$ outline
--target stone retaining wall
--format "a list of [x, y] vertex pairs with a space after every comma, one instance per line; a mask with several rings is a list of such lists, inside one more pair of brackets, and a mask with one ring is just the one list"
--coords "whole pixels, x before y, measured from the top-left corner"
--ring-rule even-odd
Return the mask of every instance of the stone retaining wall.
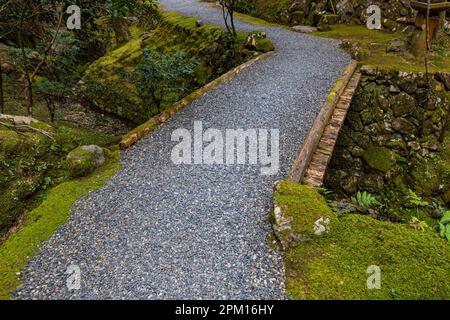
[[[433, 94], [428, 94], [426, 75], [392, 71], [388, 72], [376, 71], [364, 66], [361, 71], [363, 75], [360, 85], [354, 97], [346, 120], [338, 139], [336, 148], [326, 174], [325, 185], [333, 189], [339, 188], [348, 195], [352, 195], [359, 190], [365, 190], [374, 193], [381, 193], [388, 183], [398, 183], [400, 188], [405, 184], [409, 186], [414, 185], [414, 178], [425, 180], [428, 178], [414, 176], [414, 165], [427, 158], [432, 158], [439, 152], [443, 145], [441, 140], [444, 132], [444, 126], [448, 124], [450, 100], [450, 73], [441, 73], [430, 76]], [[436, 184], [428, 190], [418, 190], [427, 193], [446, 192], [435, 188], [448, 189], [449, 182], [438, 182], [444, 177], [436, 177]]]

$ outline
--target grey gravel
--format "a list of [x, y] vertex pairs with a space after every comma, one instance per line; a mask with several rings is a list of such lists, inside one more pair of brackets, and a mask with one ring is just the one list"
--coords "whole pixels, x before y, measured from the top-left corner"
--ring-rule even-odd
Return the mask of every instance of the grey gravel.
[[[24, 271], [24, 285], [15, 292], [15, 299], [284, 299], [284, 268], [281, 254], [270, 247], [267, 240], [271, 230], [267, 217], [270, 210], [274, 183], [287, 176], [294, 157], [327, 94], [349, 60], [348, 56], [338, 48], [337, 42], [274, 27], [257, 27], [237, 21], [237, 28], [244, 31], [263, 30], [274, 41], [277, 51], [275, 55], [250, 67], [216, 89], [202, 97], [180, 112], [168, 122], [122, 155], [123, 167], [103, 189], [93, 192], [77, 202], [71, 213], [71, 217], [41, 249], [38, 255], [29, 262]], [[205, 128], [263, 128], [280, 130], [281, 170], [276, 176], [261, 176], [258, 166], [243, 165], [239, 166], [174, 165], [169, 157], [175, 143], [170, 141], [172, 131], [179, 128], [193, 129], [193, 121], [202, 120]], [[165, 9], [199, 17], [206, 23], [221, 23], [220, 12], [194, 0], [162, 0]], [[81, 290], [68, 291], [66, 268], [72, 264], [78, 265], [82, 273]]]

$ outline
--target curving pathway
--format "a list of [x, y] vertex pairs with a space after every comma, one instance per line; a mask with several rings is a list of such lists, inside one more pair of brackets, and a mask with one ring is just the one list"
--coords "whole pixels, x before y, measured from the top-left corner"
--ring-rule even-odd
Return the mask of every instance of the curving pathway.
[[[243, 31], [264, 30], [277, 46], [277, 54], [246, 69], [214, 91], [208, 93], [177, 114], [174, 118], [122, 155], [123, 167], [102, 190], [91, 192], [88, 197], [79, 200], [71, 213], [71, 218], [43, 247], [40, 253], [27, 266], [23, 285], [14, 295], [18, 299], [284, 299], [284, 270], [281, 254], [269, 246], [267, 239], [271, 229], [267, 218], [271, 205], [272, 190], [275, 181], [287, 176], [294, 157], [327, 94], [349, 60], [346, 54], [337, 48], [337, 42], [310, 36], [275, 27], [258, 27], [237, 21], [237, 28]], [[171, 151], [176, 143], [170, 141], [173, 130], [180, 128], [193, 129], [193, 121], [203, 121], [203, 126], [221, 129], [246, 128], [280, 129], [280, 172], [273, 176], [261, 176], [259, 167], [247, 165], [238, 166], [174, 165], [170, 159]], [[209, 23], [222, 23], [220, 12], [194, 0], [160, 0], [165, 9], [200, 18]], [[80, 266], [82, 283], [81, 290], [69, 291], [66, 286], [67, 267], [72, 264]]]

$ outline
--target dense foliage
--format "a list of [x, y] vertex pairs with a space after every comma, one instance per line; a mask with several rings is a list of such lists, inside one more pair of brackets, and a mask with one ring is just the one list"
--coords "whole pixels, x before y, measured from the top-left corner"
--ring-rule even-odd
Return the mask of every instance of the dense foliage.
[[186, 59], [186, 55], [183, 51], [179, 51], [169, 54], [162, 54], [154, 50], [144, 49], [142, 61], [137, 67], [134, 73], [130, 75], [132, 83], [136, 85], [142, 102], [147, 104], [149, 117], [154, 114], [151, 109], [155, 105], [157, 113], [161, 113], [161, 107], [164, 97], [170, 92], [182, 92], [186, 90], [186, 86], [183, 84], [193, 77], [195, 68], [198, 62]]

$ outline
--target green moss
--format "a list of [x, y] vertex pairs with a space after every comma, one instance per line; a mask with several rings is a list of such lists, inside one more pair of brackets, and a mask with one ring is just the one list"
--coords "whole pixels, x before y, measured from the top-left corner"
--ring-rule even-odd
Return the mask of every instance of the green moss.
[[247, 23], [260, 26], [269, 27], [277, 27], [286, 28], [286, 26], [275, 23], [269, 22], [265, 20], [259, 18], [244, 14], [240, 13], [235, 13], [235, 16], [240, 20], [246, 23]]
[[[287, 252], [286, 261], [287, 280], [286, 285], [288, 294], [296, 299], [450, 299], [450, 284], [447, 280], [448, 276], [448, 266], [450, 262], [450, 246], [432, 230], [418, 231], [408, 225], [377, 221], [371, 217], [358, 215], [348, 215], [342, 217], [334, 230], [326, 235], [304, 244], [299, 245]], [[369, 290], [366, 283], [369, 276], [366, 272], [367, 268], [373, 265], [379, 266], [381, 270], [381, 290]]]
[[21, 140], [19, 136], [19, 134], [14, 131], [10, 130], [0, 130], [0, 152], [3, 152], [7, 154], [15, 151], [18, 147], [21, 142]]
[[[434, 229], [417, 230], [408, 224], [395, 223], [376, 220], [369, 216], [349, 214], [336, 217], [332, 220], [330, 231], [319, 237], [309, 237], [309, 241], [299, 243], [294, 246], [288, 246], [284, 253], [286, 272], [286, 291], [291, 298], [298, 299], [450, 299], [450, 283], [447, 281], [450, 261], [450, 247], [445, 239], [440, 238]], [[291, 183], [281, 182], [275, 195], [275, 202], [282, 207], [284, 213], [293, 219], [292, 223], [293, 229], [302, 230], [323, 212], [331, 213], [324, 199], [313, 189]], [[369, 290], [367, 286], [368, 275], [367, 268], [374, 265], [381, 268], [381, 289]], [[313, 219], [306, 218], [313, 213]]]
[[271, 40], [267, 38], [263, 39], [258, 40], [256, 46], [257, 50], [264, 53], [269, 52], [275, 50], [274, 46]]
[[253, 9], [248, 12], [249, 15], [238, 13], [235, 15], [240, 18], [245, 22], [266, 26], [270, 26], [278, 23], [289, 24], [289, 21], [283, 21], [280, 18], [282, 12], [290, 7], [294, 1], [292, 0], [255, 0], [250, 2], [254, 5]]
[[26, 261], [30, 259], [35, 253], [41, 243], [49, 239], [58, 228], [62, 224], [69, 218], [69, 212], [73, 203], [82, 196], [86, 196], [89, 191], [101, 188], [120, 167], [118, 160], [119, 156], [118, 150], [115, 150], [113, 158], [103, 167], [91, 175], [85, 178], [65, 182], [50, 190], [42, 204], [27, 214], [25, 220], [21, 229], [10, 237], [7, 241], [0, 246], [0, 299], [6, 299], [10, 298], [10, 292], [20, 285], [18, 274], [24, 266]]
[[434, 195], [442, 195], [450, 189], [450, 134], [448, 133], [442, 144], [442, 149], [434, 158], [423, 158], [416, 162], [415, 163], [410, 171], [409, 182], [412, 187], [412, 189], [420, 195], [426, 197], [430, 197]]
[[[394, 69], [409, 72], [424, 72], [425, 68], [423, 61], [416, 59], [411, 55], [407, 53], [387, 53], [386, 49], [389, 42], [396, 39], [408, 41], [406, 33], [400, 32], [395, 33], [378, 30], [370, 30], [364, 26], [350, 25], [332, 25], [331, 30], [319, 32], [314, 32], [313, 35], [330, 38], [338, 39], [344, 41], [348, 41], [353, 44], [359, 44], [361, 50], [368, 53], [366, 56], [360, 57], [359, 61], [365, 65], [384, 70], [390, 70]], [[447, 54], [443, 55], [438, 53], [433, 53], [430, 59], [430, 72], [439, 72], [450, 71], [450, 55]]]
[[420, 194], [429, 197], [437, 192], [444, 181], [442, 176], [443, 172], [441, 164], [433, 160], [428, 161], [422, 161], [416, 166], [411, 170], [411, 180], [414, 190]]
[[22, 213], [33, 208], [40, 203], [40, 193], [44, 191], [49, 187], [59, 184], [68, 178], [68, 173], [64, 161], [68, 152], [80, 145], [89, 145], [94, 144], [106, 147], [118, 142], [119, 138], [74, 127], [62, 126], [57, 129], [41, 122], [33, 122], [38, 128], [50, 132], [55, 139], [55, 142], [40, 133], [32, 132], [27, 132], [19, 134], [10, 130], [0, 130], [0, 204], [0, 238], [4, 235]]
[[364, 151], [363, 157], [366, 162], [371, 168], [384, 172], [389, 171], [396, 164], [396, 160], [395, 153], [389, 149], [382, 147], [370, 146]]
[[314, 224], [319, 218], [334, 220], [335, 216], [334, 214], [328, 206], [323, 196], [318, 193], [314, 188], [289, 182], [281, 182], [279, 185], [274, 197], [277, 204], [281, 209], [284, 216], [292, 218], [291, 230], [294, 234], [308, 236], [314, 235]]
[[93, 131], [85, 129], [72, 126], [67, 124], [57, 128], [57, 132], [55, 135], [55, 139], [57, 142], [63, 149], [66, 153], [71, 151], [79, 146], [84, 145], [97, 145], [101, 147], [109, 147], [116, 144], [120, 141], [120, 137]]

